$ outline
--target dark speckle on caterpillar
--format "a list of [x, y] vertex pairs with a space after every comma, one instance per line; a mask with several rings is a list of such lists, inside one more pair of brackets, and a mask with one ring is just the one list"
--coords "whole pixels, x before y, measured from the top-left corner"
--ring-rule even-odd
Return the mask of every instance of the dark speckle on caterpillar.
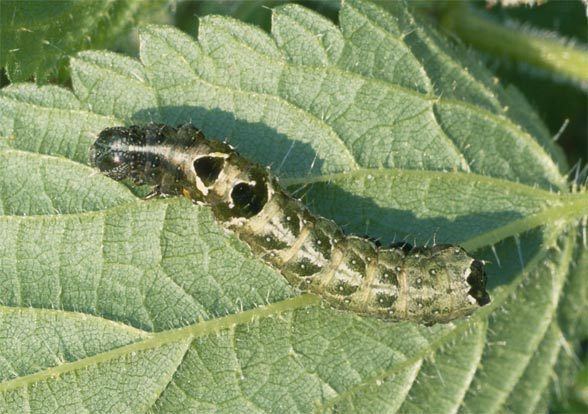
[[150, 124], [145, 126], [116, 127], [102, 130], [91, 151], [91, 161], [104, 173], [115, 180], [130, 179], [136, 184], [152, 184], [159, 194], [184, 195], [196, 203], [210, 206], [218, 222], [248, 244], [254, 253], [280, 272], [294, 287], [319, 295], [332, 306], [361, 314], [398, 321], [405, 320], [430, 324], [450, 321], [469, 314], [491, 301], [487, 292], [484, 263], [469, 256], [463, 248], [455, 245], [437, 245], [430, 247], [415, 247], [405, 244], [384, 248], [363, 237], [345, 235], [333, 221], [311, 214], [301, 202], [288, 194], [267, 169], [244, 158], [228, 145], [217, 141], [207, 140], [199, 130], [188, 124], [177, 128], [159, 124]]

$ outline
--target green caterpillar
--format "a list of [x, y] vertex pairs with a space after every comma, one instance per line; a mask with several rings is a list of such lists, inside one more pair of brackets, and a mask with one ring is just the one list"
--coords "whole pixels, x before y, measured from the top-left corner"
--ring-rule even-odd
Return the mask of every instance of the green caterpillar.
[[176, 128], [158, 123], [145, 126], [116, 127], [102, 130], [91, 151], [92, 163], [114, 180], [130, 179], [136, 184], [154, 185], [157, 193], [186, 196], [197, 204], [210, 206], [218, 222], [248, 244], [254, 253], [280, 272], [296, 288], [319, 295], [333, 307], [396, 321], [406, 320], [430, 324], [449, 321], [471, 313], [491, 300], [485, 289], [486, 277], [483, 262], [470, 257], [464, 249], [455, 245], [437, 245], [430, 247], [412, 247], [406, 244], [384, 248], [365, 238], [347, 235], [332, 221], [312, 214], [300, 201], [289, 195], [267, 169], [242, 157], [228, 144], [206, 139], [200, 131], [189, 124]]

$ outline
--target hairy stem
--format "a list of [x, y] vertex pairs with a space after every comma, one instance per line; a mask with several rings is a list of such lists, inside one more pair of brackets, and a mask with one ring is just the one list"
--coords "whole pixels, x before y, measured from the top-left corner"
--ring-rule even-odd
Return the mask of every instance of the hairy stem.
[[465, 42], [480, 50], [496, 56], [506, 56], [518, 62], [525, 63], [561, 76], [583, 83], [588, 82], [588, 49], [566, 43], [561, 39], [535, 31], [512, 27], [507, 27], [481, 15], [465, 5], [461, 3], [448, 8], [440, 20], [442, 26], [455, 33]]

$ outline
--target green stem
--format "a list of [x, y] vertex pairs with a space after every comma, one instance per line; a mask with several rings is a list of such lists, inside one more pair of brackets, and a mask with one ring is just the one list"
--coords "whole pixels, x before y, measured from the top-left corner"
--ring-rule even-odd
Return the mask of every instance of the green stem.
[[447, 8], [441, 20], [441, 25], [455, 33], [465, 42], [482, 51], [499, 56], [506, 56], [516, 61], [531, 65], [582, 83], [588, 82], [588, 49], [565, 43], [561, 40], [549, 37], [533, 31], [506, 27], [477, 13], [465, 4], [459, 3]]

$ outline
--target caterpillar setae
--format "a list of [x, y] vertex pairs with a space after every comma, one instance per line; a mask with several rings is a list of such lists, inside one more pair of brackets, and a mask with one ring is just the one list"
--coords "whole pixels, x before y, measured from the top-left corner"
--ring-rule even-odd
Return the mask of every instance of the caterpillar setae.
[[253, 252], [278, 271], [294, 286], [301, 290], [317, 294], [333, 307], [396, 321], [406, 320], [430, 324], [449, 321], [468, 314], [491, 301], [485, 288], [486, 278], [483, 261], [472, 258], [462, 247], [446, 244], [429, 247], [412, 247], [406, 243], [385, 248], [366, 238], [345, 234], [333, 221], [311, 214], [301, 201], [289, 195], [267, 169], [242, 157], [228, 144], [208, 139], [192, 125], [184, 125], [178, 128], [159, 124], [150, 124], [145, 126], [115, 127], [102, 130], [93, 146], [90, 156], [92, 163], [108, 176], [116, 180], [130, 179], [136, 184], [151, 184], [159, 194], [184, 195], [196, 203], [209, 206], [219, 223], [249, 245]]

